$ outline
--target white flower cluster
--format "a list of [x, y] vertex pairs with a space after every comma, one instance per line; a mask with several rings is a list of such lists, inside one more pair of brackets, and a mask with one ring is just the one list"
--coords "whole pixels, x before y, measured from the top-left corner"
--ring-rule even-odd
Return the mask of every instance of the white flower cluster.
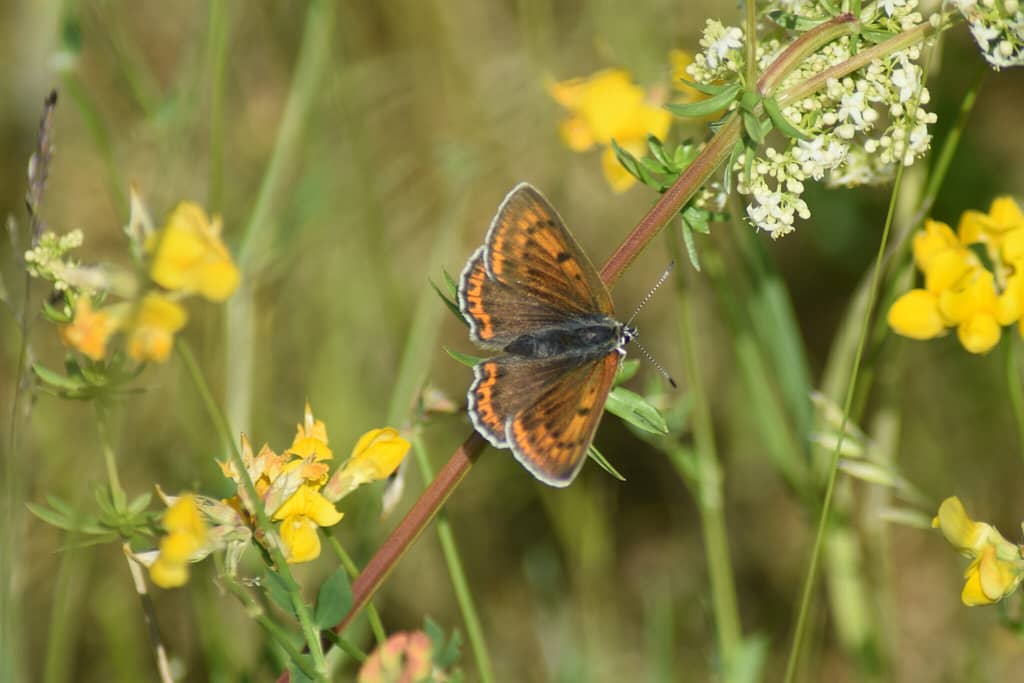
[[30, 275], [53, 283], [54, 289], [59, 292], [67, 290], [87, 294], [94, 294], [101, 291], [114, 290], [120, 292], [135, 290], [135, 279], [131, 272], [121, 272], [98, 266], [82, 265], [68, 255], [70, 251], [81, 246], [84, 240], [83, 231], [76, 229], [62, 235], [47, 231], [41, 236], [37, 246], [25, 252], [24, 257], [27, 271]]
[[31, 276], [40, 278], [53, 282], [55, 287], [59, 291], [67, 289], [68, 285], [65, 276], [70, 268], [74, 267], [74, 262], [66, 262], [65, 258], [70, 251], [81, 246], [84, 240], [83, 232], [77, 229], [62, 235], [47, 231], [41, 235], [39, 242], [35, 247], [26, 251], [24, 255], [27, 270]]
[[[910, 165], [928, 151], [931, 139], [927, 126], [937, 118], [922, 107], [929, 102], [929, 92], [922, 84], [922, 68], [915, 63], [920, 57], [920, 47], [916, 46], [874, 61], [866, 67], [842, 79], [828, 82], [825, 88], [804, 99], [786, 104], [781, 113], [811, 137], [806, 141], [785, 138], [780, 148], [766, 145], [749, 164], [742, 154], [730, 171], [736, 174], [738, 191], [752, 198], [745, 211], [753, 224], [776, 238], [793, 231], [796, 218], [807, 219], [811, 213], [801, 197], [807, 179], [846, 186], [883, 182], [892, 177], [898, 164]], [[706, 84], [739, 81], [743, 73], [742, 31], [709, 20], [701, 44], [705, 52], [696, 56], [687, 71], [695, 81]], [[904, 30], [922, 22], [921, 14], [914, 11], [918, 0], [882, 0], [867, 7], [862, 16], [875, 28], [891, 31]], [[793, 71], [777, 89], [777, 95], [851, 57], [851, 37], [830, 42]], [[774, 39], [760, 42], [757, 52], [759, 70], [767, 68], [786, 45]]]
[[951, 4], [957, 8], [967, 21], [972, 35], [982, 51], [984, 57], [996, 70], [1007, 67], [1024, 65], [1024, 13], [1021, 9], [1018, 0], [952, 0]]

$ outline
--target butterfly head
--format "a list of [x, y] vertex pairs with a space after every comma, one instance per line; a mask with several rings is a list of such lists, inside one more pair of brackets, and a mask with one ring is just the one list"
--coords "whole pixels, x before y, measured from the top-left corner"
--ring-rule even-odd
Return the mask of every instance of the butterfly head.
[[634, 327], [628, 324], [624, 324], [620, 326], [618, 343], [616, 347], [620, 354], [625, 355], [625, 346], [638, 336], [638, 330]]

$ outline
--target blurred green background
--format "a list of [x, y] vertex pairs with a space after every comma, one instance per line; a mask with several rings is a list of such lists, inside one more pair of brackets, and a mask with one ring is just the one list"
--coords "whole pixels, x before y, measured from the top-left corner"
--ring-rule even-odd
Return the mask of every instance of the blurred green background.
[[[307, 25], [306, 3], [7, 2], [0, 5], [0, 211], [24, 228], [25, 170], [45, 94], [56, 87], [55, 156], [42, 212], [50, 230], [84, 229], [81, 260], [129, 263], [122, 232], [128, 183], [135, 184], [159, 223], [179, 200], [191, 198], [223, 216], [226, 242], [235, 250], [260, 196], [267, 198], [265, 239], [254, 242], [245, 278], [253, 290], [254, 327], [231, 332], [254, 339], [250, 392], [232, 398], [232, 430], [280, 450], [289, 443], [307, 397], [342, 457], [362, 432], [385, 422], [417, 304], [445, 269], [456, 274], [483, 236], [498, 201], [520, 179], [533, 183], [550, 198], [599, 264], [655, 200], [642, 186], [615, 196], [601, 176], [598, 155], [568, 152], [556, 134], [562, 112], [545, 91], [545, 79], [584, 75], [608, 66], [625, 66], [644, 84], [667, 78], [670, 48], [694, 51], [706, 17], [738, 24], [740, 9], [731, 2], [400, 1], [336, 3]], [[536, 483], [504, 452], [488, 451], [450, 500], [449, 512], [500, 681], [695, 681], [712, 679], [717, 665], [702, 541], [693, 498], [668, 461], [609, 417], [596, 443], [628, 480], [623, 485], [589, 464], [574, 487], [560, 492]], [[18, 449], [8, 453], [7, 429], [20, 336], [8, 309], [0, 317], [0, 403], [4, 433], [5, 564], [13, 573], [4, 621], [15, 629], [1, 646], [23, 680], [128, 681], [153, 679], [154, 669], [136, 596], [118, 546], [68, 549], [68, 537], [29, 515], [23, 504], [55, 494], [86, 511], [105, 476], [91, 407], [40, 394], [19, 423]], [[726, 513], [744, 630], [770, 643], [764, 681], [781, 677], [814, 522], [765, 458], [716, 299], [700, 275], [694, 278], [701, 350], [725, 475]], [[882, 379], [901, 388], [903, 439], [897, 456], [906, 475], [936, 500], [956, 493], [973, 513], [1018, 541], [1024, 478], [998, 354], [972, 358], [949, 338], [928, 343], [902, 342], [902, 364]], [[1011, 681], [1024, 665], [1022, 642], [999, 627], [995, 608], [966, 609], [959, 602], [961, 563], [938, 535], [892, 526], [882, 562], [865, 569], [888, 576], [888, 665], [875, 674], [839, 643], [824, 610], [815, 611], [807, 680]], [[851, 293], [874, 257], [890, 189], [828, 190], [814, 187], [807, 195], [814, 216], [783, 241], [759, 238], [788, 285], [816, 383]], [[225, 456], [177, 358], [138, 380], [145, 392], [119, 407], [115, 436], [124, 486], [135, 495], [158, 483], [168, 491], [230, 492], [213, 459]], [[219, 593], [205, 562], [185, 589], [154, 593], [160, 626], [175, 665], [188, 680], [267, 680], [278, 673], [259, 632], [232, 598]], [[1009, 71], [989, 74], [933, 215], [947, 221], [1022, 187], [1024, 76]], [[389, 630], [416, 628], [428, 614], [446, 628], [462, 627], [435, 535], [428, 529], [375, 599]], [[930, 88], [941, 142], [982, 61], [961, 27], [943, 45]], [[405, 498], [392, 516], [378, 520], [378, 487], [343, 502], [346, 519], [333, 530], [362, 564], [423, 487], [416, 470], [408, 469]], [[222, 400], [231, 355], [226, 308], [192, 301], [186, 334]], [[423, 341], [422, 376], [460, 402], [471, 374], [442, 351], [442, 344], [473, 354], [463, 326], [434, 301], [440, 331]], [[685, 387], [672, 293], [662, 292], [637, 319], [644, 343]], [[671, 258], [659, 239], [626, 274], [614, 292], [620, 311], [630, 311]], [[279, 192], [261, 192], [292, 89], [310, 88], [310, 106], [292, 121], [293, 153], [277, 167]], [[432, 421], [424, 431], [436, 469], [469, 432], [468, 421], [458, 414]], [[58, 368], [64, 352], [51, 325], [37, 320], [31, 330], [32, 359]], [[0, 251], [5, 296], [20, 303], [23, 275], [6, 239]], [[324, 40], [321, 60], [299, 85], [295, 65], [313, 40]], [[314, 586], [332, 566], [326, 555], [298, 573]], [[633, 389], [661, 381], [645, 366]], [[474, 661], [466, 649], [462, 666], [475, 681]], [[49, 292], [36, 284], [33, 311]], [[723, 225], [714, 231], [725, 242], [733, 232]]]

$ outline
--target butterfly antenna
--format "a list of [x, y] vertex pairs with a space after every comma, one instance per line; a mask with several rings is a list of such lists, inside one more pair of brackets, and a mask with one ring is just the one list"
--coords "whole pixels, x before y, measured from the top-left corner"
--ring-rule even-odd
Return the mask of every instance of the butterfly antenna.
[[638, 349], [648, 362], [658, 370], [667, 381], [673, 389], [677, 388], [677, 384], [674, 380], [664, 368], [650, 353], [647, 349], [634, 339], [631, 341]]
[[[657, 290], [667, 279], [671, 273], [674, 267], [674, 260], [669, 262], [668, 266], [655, 284], [637, 306], [625, 325], [629, 326], [637, 316], [640, 311], [651, 299]], [[650, 361], [655, 365], [660, 368], [648, 354], [647, 354]], [[661, 373], [665, 374], [663, 369]], [[644, 351], [645, 354], [648, 352]]]

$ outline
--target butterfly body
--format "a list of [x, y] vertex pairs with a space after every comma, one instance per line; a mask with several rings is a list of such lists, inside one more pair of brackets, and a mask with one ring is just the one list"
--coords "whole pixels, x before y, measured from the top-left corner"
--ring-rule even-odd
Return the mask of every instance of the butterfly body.
[[484, 244], [471, 256], [459, 280], [459, 307], [470, 327], [470, 337], [480, 346], [503, 353], [474, 366], [474, 380], [468, 392], [469, 414], [476, 430], [497, 448], [507, 448], [539, 480], [554, 486], [568, 486], [579, 471], [593, 438], [626, 345], [637, 333], [615, 319], [611, 297], [596, 270], [549, 203], [531, 186], [522, 182], [504, 199], [492, 223]]

